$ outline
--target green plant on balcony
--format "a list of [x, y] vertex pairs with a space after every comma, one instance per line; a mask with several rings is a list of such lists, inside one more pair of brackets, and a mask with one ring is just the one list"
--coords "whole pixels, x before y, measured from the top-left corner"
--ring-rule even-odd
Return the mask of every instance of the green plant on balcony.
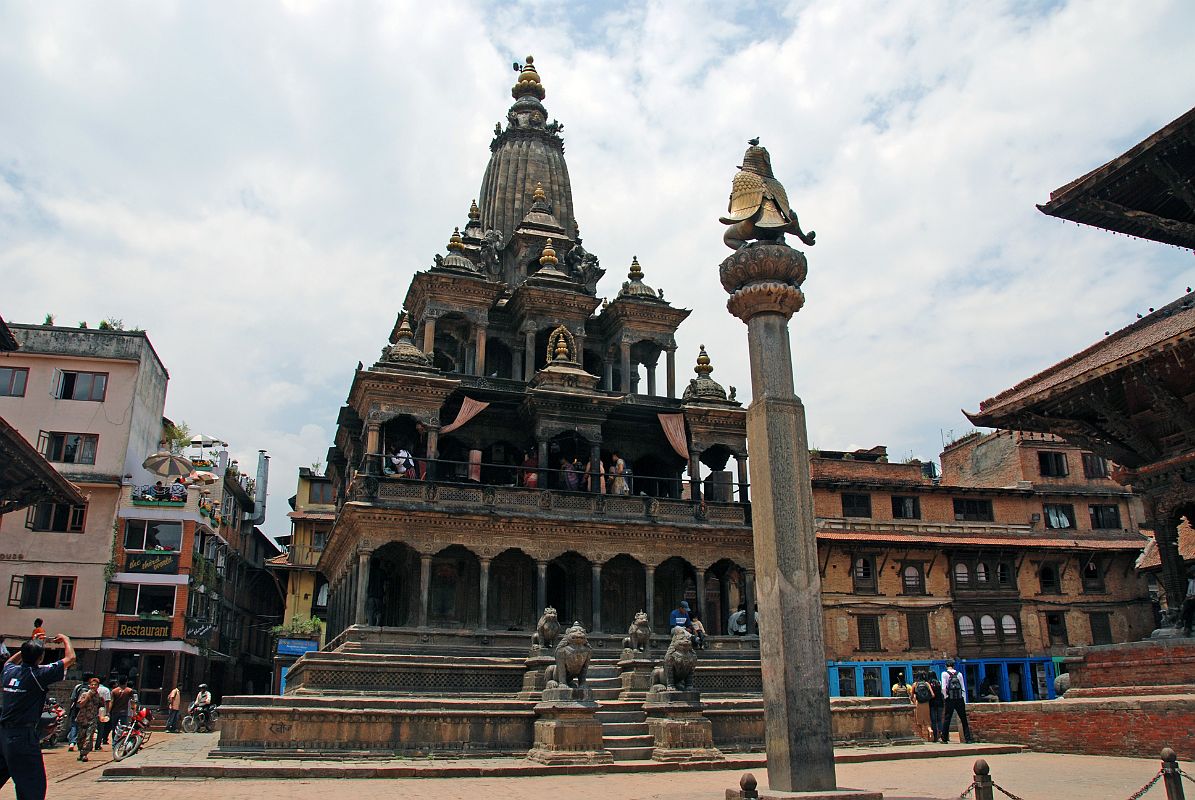
[[277, 638], [297, 638], [318, 639], [322, 629], [322, 623], [319, 619], [310, 617], [305, 618], [295, 615], [288, 623], [271, 628], [271, 634]]

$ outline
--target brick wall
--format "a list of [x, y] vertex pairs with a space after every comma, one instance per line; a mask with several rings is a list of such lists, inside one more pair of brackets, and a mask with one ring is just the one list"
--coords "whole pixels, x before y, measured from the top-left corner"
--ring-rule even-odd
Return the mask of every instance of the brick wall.
[[1088, 648], [1083, 653], [1083, 661], [1071, 668], [1072, 688], [1080, 690], [1096, 690], [1109, 687], [1129, 687], [1190, 685], [1195, 688], [1195, 643], [1188, 639], [1129, 642], [1124, 644]]

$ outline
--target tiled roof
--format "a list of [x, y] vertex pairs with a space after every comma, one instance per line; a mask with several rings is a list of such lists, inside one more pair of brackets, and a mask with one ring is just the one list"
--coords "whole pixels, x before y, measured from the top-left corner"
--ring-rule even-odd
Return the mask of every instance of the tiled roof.
[[[1190, 524], [1184, 523], [1179, 526], [1179, 549], [1180, 555], [1185, 562], [1195, 561], [1195, 531]], [[1137, 568], [1143, 570], [1161, 568], [1161, 559], [1155, 540], [1151, 535], [1141, 556], [1137, 562]]]
[[824, 541], [849, 541], [864, 544], [872, 543], [897, 544], [925, 544], [965, 546], [1067, 549], [1078, 550], [1120, 550], [1139, 551], [1147, 542], [1148, 538], [1118, 531], [1115, 537], [1097, 537], [1089, 535], [1068, 537], [1050, 536], [1003, 536], [992, 534], [968, 534], [924, 532], [830, 531], [821, 530], [817, 534], [817, 539]]
[[967, 415], [974, 424], [999, 428], [999, 418], [1047, 399], [1088, 381], [1121, 368], [1145, 355], [1162, 350], [1181, 340], [1195, 339], [1195, 294], [1187, 294], [1076, 354], [980, 404], [979, 412]]
[[288, 513], [288, 517], [294, 520], [334, 521], [337, 518], [335, 512], [299, 511], [293, 511]]

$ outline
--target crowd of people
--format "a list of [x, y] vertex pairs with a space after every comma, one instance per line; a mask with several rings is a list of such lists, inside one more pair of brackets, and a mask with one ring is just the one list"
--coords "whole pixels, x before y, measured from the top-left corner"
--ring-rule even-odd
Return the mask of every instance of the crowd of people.
[[134, 500], [157, 502], [186, 502], [187, 496], [187, 486], [182, 477], [177, 477], [173, 482], [167, 485], [161, 480], [156, 481], [152, 486], [148, 484], [136, 487], [134, 491]]

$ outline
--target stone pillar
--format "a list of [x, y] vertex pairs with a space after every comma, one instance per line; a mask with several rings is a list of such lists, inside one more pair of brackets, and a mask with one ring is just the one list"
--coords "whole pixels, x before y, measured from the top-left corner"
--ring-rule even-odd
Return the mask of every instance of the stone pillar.
[[1182, 610], [1186, 593], [1186, 579], [1183, 558], [1178, 548], [1179, 537], [1177, 519], [1175, 515], [1158, 509], [1158, 512], [1152, 515], [1153, 528], [1161, 562], [1160, 583], [1165, 594], [1167, 609]]
[[601, 455], [600, 443], [591, 443], [590, 458], [591, 471], [589, 475], [589, 487], [591, 492], [596, 493], [601, 493], [601, 471], [599, 466]]
[[485, 357], [487, 330], [486, 325], [477, 325], [475, 329], [475, 370], [474, 374], [481, 376], [485, 376]]
[[524, 330], [525, 338], [524, 363], [524, 380], [529, 382], [535, 373], [535, 341], [536, 331], [533, 329]]
[[757, 609], [755, 598], [755, 570], [747, 569], [745, 573], [746, 634], [750, 636], [758, 634], [756, 622], [755, 618]]
[[602, 564], [595, 562], [591, 565], [592, 613], [592, 622], [591, 633], [599, 633], [602, 631], [601, 616], [601, 574]]
[[434, 343], [436, 324], [436, 318], [431, 316], [425, 316], [424, 320], [423, 337], [423, 351], [431, 356], [434, 350]]
[[367, 625], [366, 613], [367, 597], [368, 593], [371, 553], [363, 551], [358, 553], [358, 568], [357, 588], [354, 605], [355, 609], [354, 613], [355, 625]]
[[655, 627], [654, 606], [654, 575], [655, 567], [651, 565], [645, 565], [645, 612], [648, 616], [649, 624], [654, 634]]
[[647, 394], [650, 396], [656, 396], [656, 371], [657, 363], [645, 364], [645, 366], [647, 377]]
[[749, 491], [747, 461], [747, 454], [739, 454], [735, 456], [736, 460], [738, 477], [738, 503], [749, 503]]
[[700, 461], [701, 451], [694, 448], [690, 448], [689, 472], [690, 474], [690, 499], [695, 503], [702, 503], [702, 489], [700, 477]]
[[550, 466], [548, 463], [549, 444], [547, 440], [542, 440], [538, 442], [538, 459], [539, 465], [537, 485], [539, 489], [544, 489], [548, 488], [548, 478]]
[[666, 350], [666, 368], [667, 396], [670, 398], [676, 398], [676, 374], [675, 347]]
[[[808, 272], [805, 255], [783, 244], [756, 242], [733, 253], [719, 265], [723, 288], [731, 295], [727, 309], [747, 324], [753, 401], [747, 412], [748, 447], [756, 461], [756, 497], [753, 508], [754, 567], [758, 571], [762, 621], [761, 652], [769, 787], [783, 792], [835, 790], [836, 786], [829, 694], [823, 637], [823, 620], [804, 406], [795, 394], [788, 322], [805, 301], [799, 286]], [[750, 592], [748, 596], [748, 626], [753, 624]]]
[[427, 554], [420, 554], [420, 603], [419, 610], [418, 627], [427, 627], [429, 623], [430, 573], [430, 568], [432, 556]]
[[537, 565], [536, 614], [541, 613], [546, 606], [546, 573], [548, 565], [546, 561], [537, 560], [536, 565]]
[[631, 391], [631, 377], [630, 342], [622, 342], [620, 346], [621, 392], [628, 395]]
[[489, 578], [491, 559], [487, 558], [480, 558], [480, 576], [479, 587], [480, 591], [479, 606], [479, 628], [482, 630], [488, 630], [488, 596]]
[[603, 390], [610, 392], [615, 391], [613, 383], [613, 362], [611, 357], [608, 357], [605, 361], [603, 371], [603, 381], [602, 386]]
[[363, 470], [366, 474], [381, 475], [380, 430], [380, 423], [369, 421], [366, 425], [366, 447], [365, 464]]

